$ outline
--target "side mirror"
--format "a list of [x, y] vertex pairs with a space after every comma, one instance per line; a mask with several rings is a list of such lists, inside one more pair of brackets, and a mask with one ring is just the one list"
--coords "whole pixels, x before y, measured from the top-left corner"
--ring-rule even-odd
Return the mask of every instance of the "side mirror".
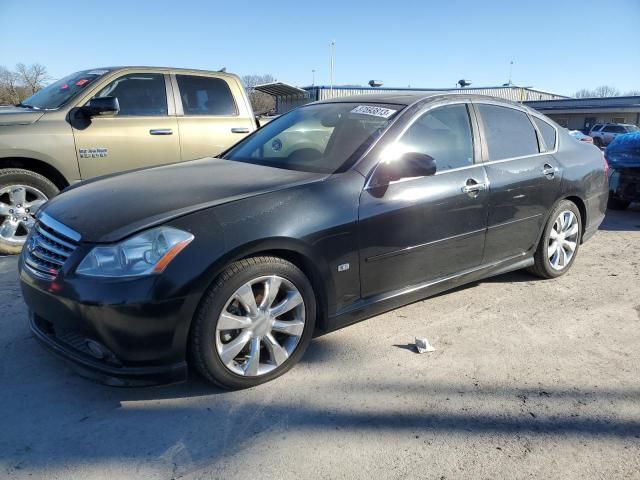
[[432, 157], [426, 154], [415, 152], [406, 152], [396, 159], [392, 161], [380, 163], [375, 171], [372, 186], [378, 186], [387, 185], [391, 182], [409, 178], [431, 176], [436, 173], [436, 160]]
[[83, 113], [89, 117], [111, 115], [116, 115], [120, 110], [118, 98], [110, 95], [106, 97], [99, 97], [91, 99], [87, 105], [82, 108]]

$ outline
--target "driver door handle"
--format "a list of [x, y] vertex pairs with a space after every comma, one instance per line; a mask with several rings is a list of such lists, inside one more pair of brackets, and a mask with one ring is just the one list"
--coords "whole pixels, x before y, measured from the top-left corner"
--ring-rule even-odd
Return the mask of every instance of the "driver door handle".
[[462, 188], [462, 192], [472, 197], [473, 198], [478, 196], [479, 192], [487, 189], [487, 184], [481, 183], [472, 178], [471, 178], [466, 181], [466, 184]]
[[234, 127], [236, 128], [231, 128], [231, 132], [234, 133], [242, 134], [243, 133], [249, 133], [250, 131], [250, 129], [246, 127]]
[[149, 130], [149, 134], [152, 135], [172, 135], [173, 133], [172, 129], [168, 128], [164, 129], [153, 129]]

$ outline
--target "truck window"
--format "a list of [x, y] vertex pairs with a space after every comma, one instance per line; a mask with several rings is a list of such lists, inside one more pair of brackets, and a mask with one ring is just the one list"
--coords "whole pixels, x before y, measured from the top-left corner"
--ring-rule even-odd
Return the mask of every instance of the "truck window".
[[168, 116], [165, 81], [163, 74], [147, 73], [134, 73], [125, 75], [116, 79], [100, 91], [95, 97], [114, 96], [118, 98], [120, 109], [119, 116]]
[[227, 116], [236, 116], [238, 112], [233, 96], [226, 81], [219, 78], [191, 75], [175, 75], [178, 85], [184, 113], [186, 115]]

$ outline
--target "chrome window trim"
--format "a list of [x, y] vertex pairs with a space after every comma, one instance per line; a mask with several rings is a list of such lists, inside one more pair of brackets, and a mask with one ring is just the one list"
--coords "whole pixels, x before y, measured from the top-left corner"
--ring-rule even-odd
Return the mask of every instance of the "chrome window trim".
[[[484, 104], [508, 108], [524, 113], [528, 117], [535, 116], [545, 121], [555, 129], [556, 137], [556, 144], [554, 149], [549, 151], [540, 152], [533, 154], [511, 157], [495, 160], [489, 160], [483, 159], [482, 165], [490, 165], [510, 161], [536, 157], [544, 155], [552, 155], [558, 152], [560, 140], [558, 128], [544, 119], [544, 117], [536, 112], [535, 113], [530, 111], [525, 107], [521, 107], [514, 105], [508, 105], [500, 102], [482, 99], [484, 100], [478, 101], [472, 100], [471, 102], [474, 106]], [[529, 120], [534, 130], [538, 136], [538, 131], [534, 123], [529, 118]], [[478, 111], [479, 123], [482, 122], [482, 116]], [[484, 133], [484, 126], [482, 125], [482, 133]]]

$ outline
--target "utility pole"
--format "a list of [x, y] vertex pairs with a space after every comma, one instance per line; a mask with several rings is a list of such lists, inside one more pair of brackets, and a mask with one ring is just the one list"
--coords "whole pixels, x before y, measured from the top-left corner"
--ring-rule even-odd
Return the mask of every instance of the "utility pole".
[[310, 70], [312, 71], [312, 86], [316, 85], [315, 84], [315, 74], [316, 70], [314, 69]]
[[513, 65], [514, 63], [512, 59], [510, 62], [509, 76], [508, 83], [509, 86], [513, 85], [512, 84], [512, 71]]
[[330, 41], [330, 98], [333, 98], [333, 80], [334, 62], [335, 40]]

